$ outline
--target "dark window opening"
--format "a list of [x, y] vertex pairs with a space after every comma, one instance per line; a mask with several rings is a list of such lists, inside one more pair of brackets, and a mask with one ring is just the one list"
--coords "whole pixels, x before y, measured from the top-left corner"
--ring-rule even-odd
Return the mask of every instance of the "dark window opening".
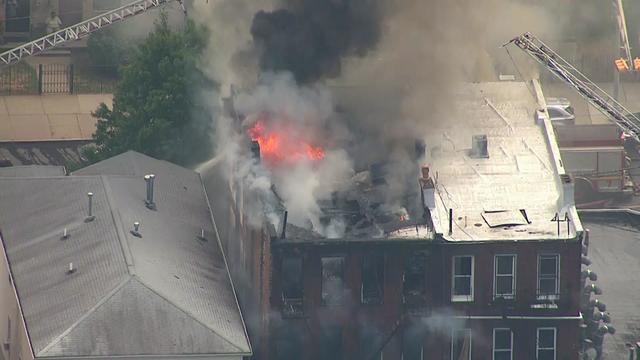
[[460, 329], [458, 330], [454, 330], [452, 336], [452, 347], [451, 360], [471, 360], [471, 352], [472, 346], [471, 329]]
[[515, 296], [515, 255], [495, 255], [495, 266], [494, 272], [495, 276], [494, 283], [494, 297], [497, 298], [513, 299]]
[[320, 360], [339, 360], [343, 359], [342, 327], [338, 326], [327, 327], [323, 333], [321, 342], [320, 351]]
[[6, 18], [6, 32], [30, 32], [30, 0], [8, 0], [5, 4]]
[[382, 304], [384, 291], [384, 256], [381, 254], [377, 254], [373, 255], [367, 255], [363, 257], [362, 273], [361, 300], [363, 304]]
[[290, 315], [301, 314], [303, 310], [303, 280], [302, 257], [290, 257], [282, 260], [281, 279], [282, 277], [282, 290], [283, 312]]
[[423, 345], [426, 335], [419, 323], [415, 325], [407, 327], [404, 332], [403, 339], [402, 360], [423, 360]]
[[343, 303], [344, 297], [344, 257], [326, 257], [321, 259], [322, 264], [322, 301], [323, 305], [339, 305]]
[[403, 280], [403, 300], [405, 304], [414, 305], [423, 304], [426, 300], [426, 280], [425, 276], [426, 260], [426, 256], [421, 253], [415, 253], [408, 258], [405, 265]]
[[510, 329], [494, 329], [493, 338], [493, 360], [512, 360], [513, 335]]
[[538, 297], [541, 298], [557, 299], [559, 296], [559, 283], [558, 279], [559, 269], [559, 255], [540, 255], [538, 258]]
[[290, 330], [279, 332], [275, 342], [275, 350], [276, 354], [275, 359], [280, 360], [286, 360], [295, 359], [299, 357], [303, 350], [299, 333], [289, 329]]
[[556, 360], [556, 328], [537, 328], [537, 360]]
[[383, 334], [378, 328], [370, 324], [366, 324], [361, 327], [359, 333], [359, 342], [360, 346], [359, 353], [360, 354], [359, 359], [376, 360], [382, 360], [384, 347], [381, 350], [382, 343], [384, 339]]

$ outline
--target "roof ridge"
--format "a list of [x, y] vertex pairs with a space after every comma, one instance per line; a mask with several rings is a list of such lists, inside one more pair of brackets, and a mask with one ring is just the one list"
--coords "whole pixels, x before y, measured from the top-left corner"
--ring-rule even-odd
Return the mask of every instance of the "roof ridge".
[[132, 281], [132, 275], [127, 275], [126, 279], [124, 280], [116, 286], [106, 295], [102, 298], [90, 309], [68, 328], [55, 338], [46, 346], [36, 354], [36, 358], [37, 357], [43, 354], [59, 342], [72, 331], [81, 323], [98, 309], [108, 302], [108, 300], [124, 288], [125, 285]]
[[140, 277], [134, 276], [134, 281], [136, 281], [149, 290], [181, 312], [185, 314], [194, 321], [203, 326], [215, 334], [235, 348], [241, 352], [251, 352], [250, 346], [247, 351], [235, 343], [227, 338], [221, 335], [215, 330], [198, 319], [194, 317], [191, 313], [186, 311], [182, 308], [166, 297], [161, 294], [156, 290], [143, 281]]

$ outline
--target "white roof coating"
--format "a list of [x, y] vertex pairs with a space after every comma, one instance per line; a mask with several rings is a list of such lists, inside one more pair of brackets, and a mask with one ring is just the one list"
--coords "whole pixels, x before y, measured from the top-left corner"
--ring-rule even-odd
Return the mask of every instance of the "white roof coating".
[[[564, 195], [560, 174], [564, 172], [551, 126], [548, 120], [536, 121], [534, 116], [539, 108], [533, 87], [528, 88], [527, 84], [518, 82], [498, 82], [492, 83], [468, 84], [460, 89], [456, 97], [455, 111], [446, 123], [432, 130], [433, 136], [427, 137], [428, 155], [427, 164], [436, 183], [436, 205], [431, 215], [435, 231], [449, 241], [539, 240], [574, 239], [582, 229], [573, 204], [573, 194], [570, 190]], [[473, 135], [487, 135], [488, 157], [475, 157], [470, 153]], [[449, 208], [453, 212], [452, 231], [449, 233]]]

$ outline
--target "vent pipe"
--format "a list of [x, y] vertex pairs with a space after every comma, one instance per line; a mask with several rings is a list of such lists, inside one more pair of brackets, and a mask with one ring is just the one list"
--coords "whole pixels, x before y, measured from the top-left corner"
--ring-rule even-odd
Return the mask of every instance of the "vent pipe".
[[144, 176], [144, 177], [146, 184], [146, 197], [145, 204], [148, 209], [155, 210], [156, 207], [154, 201], [154, 185], [155, 175], [153, 174], [149, 174]]
[[63, 230], [63, 234], [61, 238], [61, 239], [66, 240], [69, 236], [66, 226]]
[[94, 214], [93, 216], [92, 205], [92, 199], [94, 194], [92, 192], [88, 192], [90, 193], [87, 193], [88, 199], [88, 214], [86, 218], [85, 217], [85, 222], [90, 222], [94, 220], [95, 218]]
[[281, 236], [281, 239], [285, 239], [286, 233], [287, 221], [288, 215], [288, 211], [285, 210], [283, 220]]
[[73, 264], [73, 262], [70, 262], [68, 266], [68, 270], [67, 273], [70, 274], [74, 273], [76, 270], [76, 269]]
[[136, 222], [133, 223], [134, 229], [130, 231], [132, 235], [133, 235], [140, 238], [142, 237], [141, 233], [139, 231], [140, 223], [136, 221]]
[[451, 235], [452, 235], [453, 225], [453, 209], [451, 208], [449, 208], [449, 215], [448, 234]]

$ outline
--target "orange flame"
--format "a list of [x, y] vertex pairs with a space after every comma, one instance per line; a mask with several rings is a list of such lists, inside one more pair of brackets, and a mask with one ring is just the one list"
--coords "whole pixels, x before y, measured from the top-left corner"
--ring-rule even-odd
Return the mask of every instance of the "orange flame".
[[261, 157], [269, 163], [274, 164], [291, 163], [305, 158], [309, 160], [315, 161], [323, 159], [325, 155], [323, 147], [315, 146], [307, 142], [297, 135], [294, 127], [289, 124], [279, 124], [268, 128], [262, 115], [258, 120], [247, 132], [251, 139], [259, 143]]

